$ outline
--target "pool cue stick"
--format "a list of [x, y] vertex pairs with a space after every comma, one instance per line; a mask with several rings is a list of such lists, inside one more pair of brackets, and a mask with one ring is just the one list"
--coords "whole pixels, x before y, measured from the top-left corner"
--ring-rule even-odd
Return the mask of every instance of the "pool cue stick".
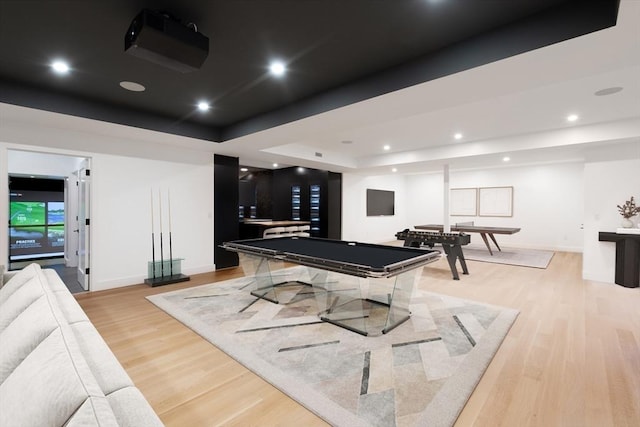
[[159, 188], [159, 214], [160, 236], [160, 249], [161, 255], [160, 253], [161, 263], [161, 277], [164, 277], [164, 268], [163, 247], [163, 238], [162, 217], [162, 213], [161, 192]]
[[152, 271], [153, 279], [157, 278], [156, 277], [155, 251], [155, 246], [154, 227], [154, 223], [153, 202], [153, 192], [151, 187], [151, 225], [152, 247]]
[[170, 189], [168, 189], [168, 218], [169, 240], [170, 262], [170, 275], [173, 276], [173, 270], [172, 265], [173, 267], [172, 246], [172, 237], [171, 216], [171, 210], [170, 193]]

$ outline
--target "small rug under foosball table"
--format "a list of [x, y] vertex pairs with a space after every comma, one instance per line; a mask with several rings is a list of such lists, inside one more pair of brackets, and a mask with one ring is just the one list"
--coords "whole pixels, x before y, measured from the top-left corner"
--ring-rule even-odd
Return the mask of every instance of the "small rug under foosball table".
[[554, 255], [553, 251], [516, 248], [507, 248], [503, 247], [501, 251], [492, 248], [493, 256], [485, 247], [479, 246], [463, 246], [463, 252], [466, 260], [494, 263], [535, 268], [546, 269]]

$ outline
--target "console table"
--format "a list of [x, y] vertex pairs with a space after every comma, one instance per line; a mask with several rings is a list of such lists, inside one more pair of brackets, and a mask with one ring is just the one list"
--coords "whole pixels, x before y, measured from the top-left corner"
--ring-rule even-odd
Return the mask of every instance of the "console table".
[[615, 279], [615, 283], [625, 287], [640, 287], [640, 234], [620, 234], [613, 232], [599, 232], [599, 241], [616, 242], [616, 256]]

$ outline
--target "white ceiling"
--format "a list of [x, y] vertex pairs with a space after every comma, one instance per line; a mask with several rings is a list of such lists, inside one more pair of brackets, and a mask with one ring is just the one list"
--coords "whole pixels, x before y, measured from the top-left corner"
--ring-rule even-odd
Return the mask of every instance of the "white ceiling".
[[[620, 154], [640, 157], [640, 0], [621, 0], [618, 24], [611, 28], [446, 77], [219, 144], [146, 130], [2, 104], [0, 110], [2, 122], [36, 123], [68, 130], [137, 140], [141, 145], [123, 144], [117, 147], [121, 155], [156, 156], [143, 146], [178, 146], [191, 152], [209, 152], [239, 157], [241, 164], [269, 168], [274, 161], [281, 167], [297, 165], [334, 171], [370, 174], [388, 174], [394, 167], [401, 173], [440, 171], [443, 164], [449, 164], [452, 170], [503, 166], [502, 157], [508, 155], [511, 159], [510, 165], [567, 161], [582, 161], [591, 153], [602, 153], [602, 147], [622, 147]], [[99, 152], [117, 149], [114, 145], [101, 144], [99, 139], [93, 146], [85, 145], [85, 150]], [[622, 92], [607, 96], [594, 96], [597, 90], [623, 86]], [[568, 123], [565, 118], [572, 113], [580, 115], [579, 121]], [[465, 136], [457, 142], [452, 136], [458, 131]], [[388, 152], [382, 149], [385, 144], [392, 146]]]

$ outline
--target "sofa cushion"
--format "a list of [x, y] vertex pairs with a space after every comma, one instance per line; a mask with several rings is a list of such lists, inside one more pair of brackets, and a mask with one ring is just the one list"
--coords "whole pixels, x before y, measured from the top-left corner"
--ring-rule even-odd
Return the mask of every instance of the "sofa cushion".
[[0, 304], [0, 334], [14, 320], [39, 298], [44, 295], [41, 280], [37, 275], [28, 279], [18, 287]]
[[59, 291], [63, 291], [70, 294], [69, 290], [60, 277], [57, 272], [53, 269], [48, 268], [44, 268], [41, 270], [45, 276], [47, 280], [49, 289], [55, 292]]
[[46, 339], [58, 326], [53, 317], [48, 310], [48, 303], [43, 293], [37, 300], [17, 316], [0, 334], [0, 375], [0, 384], [2, 384], [9, 376], [39, 344]]
[[54, 271], [41, 269], [34, 263], [13, 276], [0, 291], [0, 426], [8, 425], [35, 426], [45, 425], [70, 427], [91, 426], [163, 426], [161, 422], [144, 397], [135, 386], [86, 315]]
[[78, 427], [93, 426], [98, 427], [119, 425], [114, 417], [113, 412], [106, 398], [98, 397], [100, 398], [90, 397], [85, 401], [64, 426], [65, 427]]
[[[75, 357], [73, 351], [69, 351], [69, 337], [58, 327], [26, 357], [0, 386], [0, 425], [16, 425], [32, 426], [41, 425], [46, 420], [47, 425], [62, 426], [78, 411], [87, 400], [102, 401], [106, 399], [87, 374], [87, 368], [82, 366], [82, 361]], [[99, 404], [93, 405], [94, 411], [91, 415], [96, 421], [104, 419], [104, 424], [101, 420], [99, 425], [118, 425], [109, 405]]]
[[80, 322], [70, 325], [75, 334], [80, 348], [95, 378], [104, 394], [108, 395], [113, 392], [123, 388], [133, 386], [133, 382], [93, 325], [88, 322]]
[[[78, 417], [84, 425], [117, 425], [117, 421], [105, 397], [84, 358], [72, 330], [58, 307], [56, 298], [48, 287], [44, 274], [37, 268], [35, 275], [28, 279], [5, 299], [0, 306], [1, 312], [15, 304], [25, 307], [0, 333], [0, 371], [2, 378], [0, 385], [0, 425], [42, 425], [44, 419], [48, 425], [62, 426]], [[27, 305], [29, 297], [39, 292], [40, 296]]]
[[110, 405], [120, 426], [125, 427], [152, 426], [163, 426], [162, 422], [139, 390], [134, 387], [128, 387], [109, 394], [107, 398]]
[[51, 289], [65, 318], [69, 324], [73, 324], [77, 322], [89, 322], [89, 319], [77, 302], [75, 298], [69, 291], [60, 278], [60, 277], [53, 269], [43, 269], [42, 272], [46, 279], [50, 289]]
[[8, 281], [5, 284], [0, 290], [0, 305], [1, 307], [11, 294], [12, 294], [31, 278], [33, 277], [41, 270], [38, 264], [33, 263], [26, 267], [21, 270], [17, 273]]

